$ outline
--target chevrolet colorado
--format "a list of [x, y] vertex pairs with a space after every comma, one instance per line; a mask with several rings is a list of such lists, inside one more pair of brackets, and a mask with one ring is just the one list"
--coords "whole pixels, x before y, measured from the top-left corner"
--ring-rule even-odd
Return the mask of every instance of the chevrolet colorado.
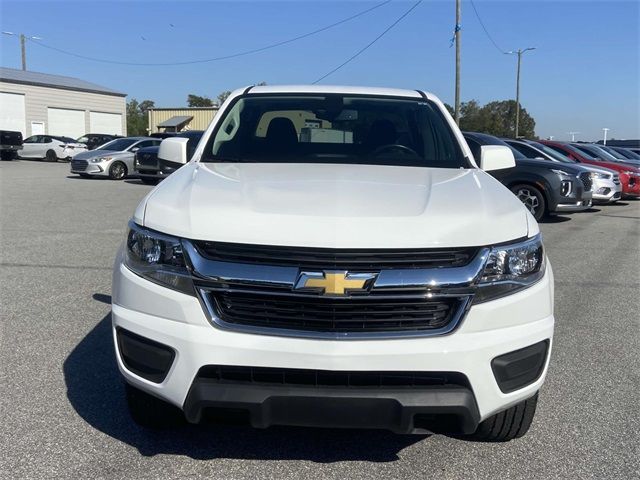
[[213, 416], [238, 414], [255, 427], [290, 425], [387, 429], [399, 433], [446, 432], [486, 441], [507, 441], [524, 435], [530, 427], [548, 366], [554, 327], [552, 270], [545, 254], [537, 222], [518, 198], [485, 171], [514, 167], [514, 156], [507, 146], [482, 146], [476, 159], [443, 104], [434, 95], [420, 91], [374, 88], [313, 86], [255, 86], [233, 92], [222, 106], [187, 164], [183, 139], [164, 139], [158, 157], [185, 165], [152, 190], [136, 209], [113, 269], [112, 322], [117, 363], [125, 381], [128, 404], [133, 420], [151, 428], [186, 420], [195, 423]]

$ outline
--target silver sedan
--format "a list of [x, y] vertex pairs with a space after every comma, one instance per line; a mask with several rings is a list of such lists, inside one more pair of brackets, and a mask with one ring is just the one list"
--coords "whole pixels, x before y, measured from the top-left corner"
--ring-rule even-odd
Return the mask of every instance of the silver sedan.
[[117, 181], [124, 178], [129, 174], [134, 172], [134, 164], [133, 166], [135, 152], [141, 148], [160, 145], [161, 139], [148, 137], [128, 137], [113, 140], [101, 146], [97, 149], [81, 153], [75, 156], [71, 162], [71, 166], [70, 171], [83, 177], [100, 176], [106, 176]]

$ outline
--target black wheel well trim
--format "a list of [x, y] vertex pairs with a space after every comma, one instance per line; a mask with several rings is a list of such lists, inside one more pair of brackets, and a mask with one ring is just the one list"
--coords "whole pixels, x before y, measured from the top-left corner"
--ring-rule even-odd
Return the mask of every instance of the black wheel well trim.
[[549, 207], [552, 203], [549, 192], [549, 187], [545, 184], [536, 180], [527, 179], [525, 180], [515, 180], [507, 184], [507, 187], [511, 190], [514, 186], [519, 185], [528, 185], [537, 188], [542, 194], [546, 204], [547, 211], [551, 210]]

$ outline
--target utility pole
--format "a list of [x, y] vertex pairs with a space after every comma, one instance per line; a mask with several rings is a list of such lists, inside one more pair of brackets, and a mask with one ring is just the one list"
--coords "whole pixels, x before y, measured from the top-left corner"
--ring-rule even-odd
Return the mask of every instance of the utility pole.
[[602, 129], [604, 133], [603, 139], [603, 143], [606, 147], [607, 137], [607, 132], [611, 129], [607, 128], [604, 128]]
[[519, 97], [520, 99], [520, 80], [521, 60], [522, 54], [528, 51], [535, 50], [536, 47], [530, 47], [525, 49], [518, 49], [517, 51], [513, 51], [505, 52], [507, 54], [517, 54], [517, 67], [516, 90], [516, 105], [515, 128], [515, 133], [514, 137], [516, 140], [519, 136], [519, 126], [520, 104]]
[[460, 125], [460, 48], [460, 44], [461, 34], [460, 30], [461, 12], [461, 0], [456, 0], [456, 21], [454, 35], [455, 45], [456, 49], [455, 54], [456, 57], [455, 62], [455, 97], [454, 116], [456, 124]]
[[12, 33], [14, 32], [3, 31], [2, 34], [13, 36], [19, 36], [21, 49], [21, 55], [22, 71], [26, 71], [27, 68], [26, 63], [26, 39], [37, 40], [42, 40], [42, 38], [35, 36], [27, 36], [22, 33], [18, 34]]
[[571, 134], [571, 141], [574, 142], [575, 142], [575, 135], [582, 133], [580, 132], [567, 132], [570, 136]]

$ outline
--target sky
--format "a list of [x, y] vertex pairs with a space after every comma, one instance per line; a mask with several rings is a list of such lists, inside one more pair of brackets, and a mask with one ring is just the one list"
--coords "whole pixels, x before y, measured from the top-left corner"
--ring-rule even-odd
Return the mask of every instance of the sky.
[[[536, 134], [543, 138], [570, 139], [568, 132], [579, 132], [577, 140], [596, 140], [602, 138], [604, 127], [609, 128], [608, 138], [640, 138], [640, 1], [473, 0], [494, 45], [479, 22], [470, 0], [462, 0], [461, 42], [462, 54], [461, 100], [476, 100], [483, 104], [495, 100], [515, 99], [516, 57], [501, 52], [536, 46], [522, 57], [520, 104], [536, 119]], [[40, 43], [78, 55], [116, 62], [143, 63], [171, 63], [214, 58], [269, 46], [325, 27], [383, 2], [347, 1], [151, 1], [62, 1], [0, 0], [0, 30], [41, 37]], [[157, 107], [185, 107], [188, 93], [216, 97], [218, 93], [263, 81], [269, 84], [311, 83], [338, 66], [371, 42], [416, 2], [395, 0], [341, 25], [281, 46], [248, 55], [205, 63], [165, 66], [124, 65], [94, 61], [68, 55], [31, 41], [27, 42], [27, 68], [33, 71], [72, 76], [126, 93], [130, 98], [154, 100]], [[449, 47], [455, 23], [455, 1], [425, 0], [392, 29], [346, 66], [322, 80], [322, 84], [381, 86], [429, 90], [450, 105], [454, 103], [455, 48]], [[0, 65], [20, 69], [20, 48], [17, 36], [0, 35]]]

